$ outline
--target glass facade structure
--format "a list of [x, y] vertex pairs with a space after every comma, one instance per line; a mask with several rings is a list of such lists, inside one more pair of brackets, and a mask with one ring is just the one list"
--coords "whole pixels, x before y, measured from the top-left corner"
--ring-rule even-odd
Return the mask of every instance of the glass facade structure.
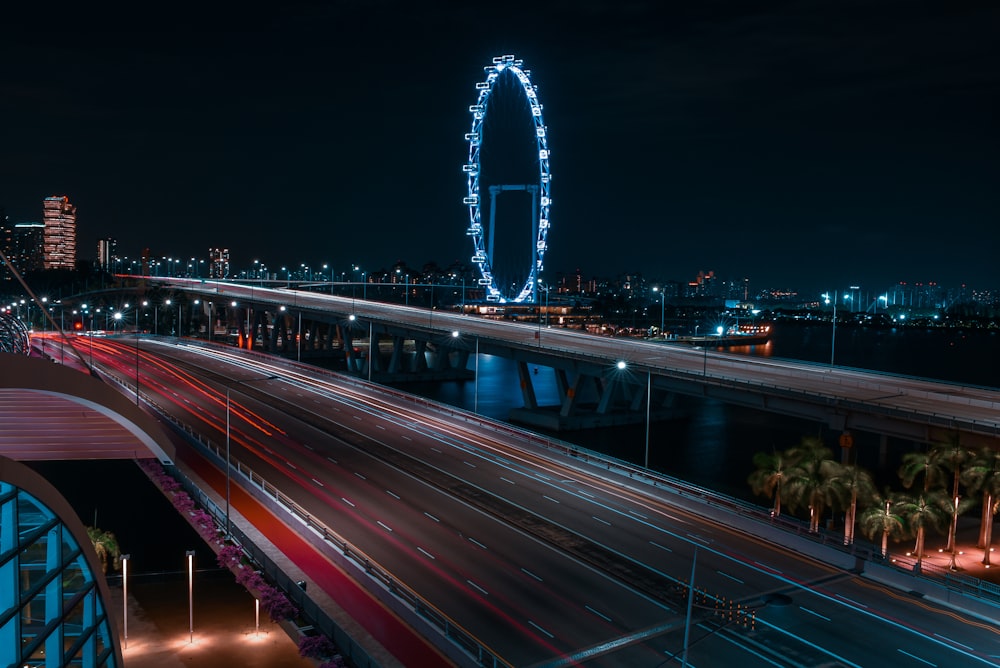
[[[66, 504], [51, 487], [44, 494], [32, 493], [13, 482], [0, 478], [0, 666], [114, 668], [122, 665], [116, 625], [107, 610], [107, 590], [102, 574], [92, 566], [96, 558], [88, 555], [93, 549], [79, 520], [72, 516], [75, 527], [68, 526], [50, 506]], [[55, 495], [61, 503], [45, 503], [38, 497]], [[6, 459], [0, 467], [0, 473], [7, 473], [13, 463]]]

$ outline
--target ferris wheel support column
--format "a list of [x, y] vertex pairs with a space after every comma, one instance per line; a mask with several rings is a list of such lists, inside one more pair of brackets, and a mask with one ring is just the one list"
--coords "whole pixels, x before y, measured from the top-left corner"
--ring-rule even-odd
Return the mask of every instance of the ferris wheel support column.
[[499, 195], [504, 189], [502, 185], [489, 185], [490, 201], [489, 238], [488, 237], [487, 256], [490, 266], [494, 266], [493, 263], [495, 234], [496, 206], [496, 201]]
[[[530, 254], [532, 261], [533, 272], [537, 272], [539, 258], [539, 254], [536, 240], [538, 236], [539, 228], [538, 215], [536, 207], [539, 189], [538, 185], [532, 185], [527, 188], [531, 194], [531, 209], [532, 229], [532, 246]], [[538, 276], [532, 283], [532, 299], [535, 304], [538, 304]]]

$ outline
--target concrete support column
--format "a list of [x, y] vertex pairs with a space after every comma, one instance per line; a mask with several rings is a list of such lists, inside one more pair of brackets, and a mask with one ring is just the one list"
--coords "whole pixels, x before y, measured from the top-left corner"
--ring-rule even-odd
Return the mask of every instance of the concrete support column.
[[354, 348], [353, 333], [349, 326], [341, 327], [341, 332], [344, 348], [346, 364], [349, 372], [356, 373], [360, 371], [360, 362]]
[[[584, 378], [583, 374], [577, 374], [573, 380], [572, 384], [566, 387], [560, 408], [560, 417], [570, 417], [575, 413], [576, 401], [581, 384]], [[566, 382], [566, 374], [562, 373], [563, 378], [562, 382]], [[560, 374], [557, 373], [557, 382]]]
[[532, 409], [537, 409], [538, 405], [533, 386], [533, 382], [526, 362], [518, 362], [517, 366], [521, 390], [525, 408]]
[[379, 342], [380, 338], [379, 333], [373, 330], [369, 344], [369, 365], [372, 371], [378, 372], [382, 372], [382, 359]]
[[394, 336], [392, 340], [392, 351], [388, 366], [388, 372], [391, 374], [401, 373], [405, 368], [404, 348], [405, 340], [402, 336]]
[[415, 340], [415, 355], [413, 369], [414, 372], [426, 371], [428, 367], [426, 355], [427, 353], [427, 342], [422, 340]]
[[598, 404], [595, 412], [599, 415], [604, 415], [609, 413], [613, 406], [613, 402], [617, 384], [614, 378], [594, 378], [597, 385], [599, 397]]

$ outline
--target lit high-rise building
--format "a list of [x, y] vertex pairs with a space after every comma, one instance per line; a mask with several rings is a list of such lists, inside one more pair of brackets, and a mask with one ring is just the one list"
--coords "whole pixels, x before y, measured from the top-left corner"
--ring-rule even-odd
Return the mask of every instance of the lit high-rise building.
[[44, 266], [44, 224], [36, 222], [16, 223], [12, 230], [11, 248], [8, 258], [12, 266], [20, 273], [43, 270]]
[[97, 253], [99, 269], [106, 272], [112, 272], [117, 258], [117, 240], [113, 238], [98, 239], [98, 246]]
[[[11, 256], [13, 237], [13, 229], [3, 208], [0, 206], [0, 249], [5, 257]], [[9, 280], [13, 278], [11, 272], [7, 271], [2, 259], [0, 259], [0, 281]]]
[[228, 277], [230, 270], [230, 257], [228, 248], [209, 248], [209, 277], [222, 279]]
[[50, 196], [43, 201], [44, 243], [43, 257], [44, 269], [75, 269], [76, 257], [76, 207], [70, 203], [67, 196]]

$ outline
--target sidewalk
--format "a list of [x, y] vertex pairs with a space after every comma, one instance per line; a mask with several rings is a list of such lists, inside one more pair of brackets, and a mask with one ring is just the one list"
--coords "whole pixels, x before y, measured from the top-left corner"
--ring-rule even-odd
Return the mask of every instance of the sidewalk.
[[[984, 556], [984, 549], [976, 546], [979, 536], [980, 525], [978, 518], [970, 515], [959, 519], [956, 542], [955, 561], [955, 570], [951, 569], [952, 553], [943, 549], [947, 544], [947, 534], [943, 535], [933, 532], [928, 532], [925, 542], [925, 547], [922, 568], [926, 575], [939, 576], [946, 574], [975, 578], [1000, 587], [1000, 552], [995, 547], [990, 556], [991, 565], [987, 566], [982, 563]], [[889, 557], [899, 564], [912, 564], [917, 561], [913, 554], [914, 540], [910, 539], [897, 543], [889, 542]]]
[[[213, 668], [217, 666], [239, 666], [243, 668], [315, 668], [316, 662], [299, 657], [297, 647], [285, 631], [262, 614], [258, 631], [255, 624], [254, 599], [226, 573], [196, 573], [193, 582], [193, 635], [191, 629], [186, 575], [182, 573], [165, 576], [130, 578], [128, 585], [128, 638], [122, 643], [126, 668]], [[124, 629], [120, 620], [122, 609], [122, 588], [120, 582], [110, 587], [120, 635]]]

